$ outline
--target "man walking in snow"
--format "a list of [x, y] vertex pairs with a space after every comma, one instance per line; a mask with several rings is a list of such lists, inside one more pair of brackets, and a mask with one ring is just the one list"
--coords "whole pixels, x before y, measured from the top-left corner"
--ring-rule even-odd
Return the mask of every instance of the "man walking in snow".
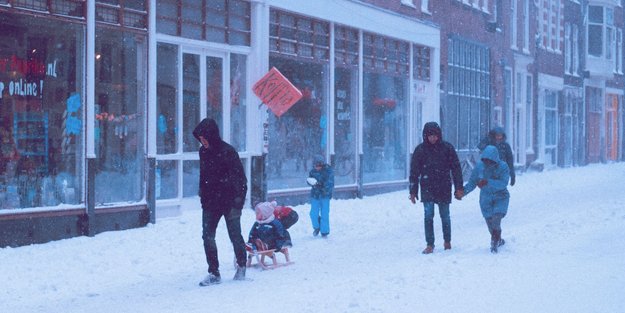
[[240, 220], [247, 191], [247, 179], [237, 151], [233, 147], [222, 140], [216, 122], [212, 119], [206, 118], [193, 130], [193, 135], [201, 144], [199, 151], [200, 169], [199, 193], [203, 210], [202, 221], [204, 247], [208, 268], [208, 275], [199, 285], [204, 286], [221, 283], [221, 277], [219, 271], [218, 253], [215, 238], [217, 226], [222, 215], [225, 219], [229, 236], [235, 252], [237, 267], [234, 280], [245, 280], [246, 258], [245, 242], [241, 234], [241, 227]]
[[459, 160], [454, 147], [449, 143], [442, 140], [442, 132], [440, 126], [435, 122], [429, 122], [424, 125], [423, 132], [423, 142], [416, 147], [412, 156], [410, 168], [410, 183], [409, 188], [410, 194], [409, 199], [414, 204], [418, 199], [419, 185], [421, 189], [421, 198], [424, 208], [424, 222], [426, 241], [427, 246], [422, 253], [429, 254], [433, 252], [435, 239], [433, 227], [434, 205], [438, 205], [442, 225], [445, 251], [451, 249], [451, 227], [449, 206], [451, 202], [451, 186], [453, 178], [456, 199], [460, 200], [463, 195], [463, 179]]

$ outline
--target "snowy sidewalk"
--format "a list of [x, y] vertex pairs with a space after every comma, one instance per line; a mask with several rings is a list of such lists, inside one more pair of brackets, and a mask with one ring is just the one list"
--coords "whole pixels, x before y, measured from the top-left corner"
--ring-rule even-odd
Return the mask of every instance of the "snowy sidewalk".
[[[217, 286], [198, 287], [198, 283], [205, 275], [206, 268], [201, 237], [201, 212], [195, 208], [186, 208], [182, 216], [156, 220], [157, 224], [140, 229], [100, 234], [92, 238], [82, 237], [25, 247], [0, 249], [0, 312], [360, 312], [623, 312], [625, 305], [625, 203], [625, 162], [524, 174], [517, 176], [517, 185], [510, 187], [511, 197], [509, 213], [502, 223], [506, 244], [498, 255], [489, 254], [489, 236], [478, 207], [478, 190], [451, 205], [452, 231], [452, 251], [443, 251], [440, 219], [435, 216], [436, 251], [431, 255], [421, 255], [424, 245], [422, 204], [411, 205], [405, 191], [351, 200], [332, 200], [331, 205], [331, 236], [326, 240], [312, 237], [307, 205], [295, 207], [301, 219], [291, 230], [294, 246], [290, 251], [295, 265], [270, 271], [248, 270], [247, 275], [253, 281], [233, 282], [233, 254], [223, 221], [219, 226], [217, 236], [223, 283]], [[253, 210], [244, 210], [242, 226], [245, 239], [254, 219]]]

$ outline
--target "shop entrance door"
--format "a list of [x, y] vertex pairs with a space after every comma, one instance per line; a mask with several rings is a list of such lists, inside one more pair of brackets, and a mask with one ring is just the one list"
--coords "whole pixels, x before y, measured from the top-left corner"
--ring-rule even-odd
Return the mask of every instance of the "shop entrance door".
[[229, 86], [223, 83], [225, 81], [224, 72], [225, 56], [217, 54], [209, 54], [204, 51], [183, 50], [182, 57], [182, 71], [181, 75], [182, 81], [181, 122], [183, 130], [183, 149], [181, 157], [182, 167], [182, 177], [180, 177], [182, 185], [182, 198], [198, 195], [199, 159], [198, 153], [199, 143], [193, 135], [193, 130], [203, 118], [208, 117], [216, 121], [220, 129], [220, 134], [224, 139], [224, 130], [228, 128], [223, 126], [223, 95], [228, 93], [223, 89]]
[[181, 48], [177, 52], [175, 46], [162, 46], [159, 52], [160, 72], [163, 76], [159, 78], [159, 115], [159, 131], [162, 135], [159, 151], [157, 157], [156, 180], [156, 200], [178, 200], [185, 197], [198, 196], [199, 160], [198, 152], [200, 144], [193, 135], [193, 130], [203, 118], [208, 117], [215, 119], [220, 129], [222, 138], [226, 139], [229, 125], [224, 125], [224, 112], [222, 108], [224, 103], [223, 95], [228, 94], [230, 86], [223, 83], [229, 74], [226, 61], [227, 57], [226, 53], [216, 53], [210, 52], [205, 49], [191, 49]]

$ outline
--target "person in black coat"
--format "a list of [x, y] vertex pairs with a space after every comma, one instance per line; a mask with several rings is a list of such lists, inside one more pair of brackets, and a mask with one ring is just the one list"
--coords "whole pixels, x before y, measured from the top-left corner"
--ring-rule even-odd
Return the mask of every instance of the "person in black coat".
[[418, 199], [419, 185], [421, 189], [421, 200], [424, 206], [424, 222], [427, 247], [423, 250], [424, 254], [432, 253], [434, 248], [434, 233], [433, 228], [434, 204], [438, 205], [442, 224], [445, 250], [451, 249], [451, 226], [449, 208], [451, 201], [451, 191], [452, 177], [455, 190], [455, 196], [459, 201], [463, 195], [463, 179], [459, 160], [454, 147], [449, 143], [442, 140], [442, 132], [440, 126], [435, 122], [429, 122], [424, 125], [423, 132], [423, 142], [416, 147], [413, 153], [411, 161], [409, 183], [410, 200], [414, 204]]
[[221, 279], [219, 271], [218, 253], [215, 239], [216, 229], [222, 215], [225, 219], [229, 236], [233, 246], [236, 258], [237, 268], [234, 280], [245, 280], [246, 258], [245, 242], [241, 234], [241, 227], [240, 220], [247, 191], [247, 179], [237, 151], [233, 147], [222, 140], [216, 123], [213, 119], [205, 118], [196, 127], [193, 132], [194, 137], [202, 144], [199, 150], [200, 169], [199, 194], [203, 211], [202, 218], [204, 249], [208, 266], [208, 276], [199, 284], [203, 286], [220, 283]]
[[510, 173], [510, 186], [514, 186], [516, 177], [514, 167], [514, 159], [511, 147], [506, 141], [506, 135], [504, 129], [501, 127], [496, 127], [489, 131], [487, 136], [481, 140], [477, 147], [482, 153], [486, 146], [491, 145], [496, 147], [499, 153], [500, 159], [505, 162], [508, 166]]

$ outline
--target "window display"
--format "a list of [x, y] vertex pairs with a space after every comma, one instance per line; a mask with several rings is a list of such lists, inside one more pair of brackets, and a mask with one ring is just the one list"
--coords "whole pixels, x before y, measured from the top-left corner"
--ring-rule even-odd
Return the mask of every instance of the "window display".
[[178, 140], [177, 133], [177, 99], [178, 85], [177, 74], [178, 46], [160, 43], [158, 44], [157, 61], [157, 152], [160, 154], [172, 154], [177, 152], [177, 144]]
[[37, 19], [5, 13], [0, 16], [0, 103], [0, 140], [2, 144], [0, 152], [0, 209], [10, 209], [52, 206], [81, 203], [83, 146], [82, 127], [84, 111], [84, 98], [82, 93], [84, 30], [82, 26], [45, 19]]
[[311, 168], [312, 157], [316, 154], [325, 155], [327, 140], [327, 122], [326, 85], [327, 79], [325, 75], [327, 71], [325, 66], [319, 64], [300, 62], [283, 58], [272, 58], [270, 60], [270, 67], [275, 67], [302, 92], [303, 97], [279, 118], [270, 111], [269, 116], [269, 143], [267, 161], [268, 188], [273, 189], [280, 189], [302, 187], [306, 186], [305, 178]]
[[372, 34], [365, 34], [363, 46], [364, 77], [363, 82], [363, 113], [364, 117], [363, 134], [363, 182], [367, 183], [406, 179], [407, 175], [407, 117], [409, 65], [409, 44], [389, 38]]
[[96, 33], [96, 83], [95, 87], [96, 101], [95, 141], [97, 166], [96, 179], [96, 205], [106, 205], [117, 202], [134, 202], [143, 199], [144, 152], [145, 124], [145, 95], [146, 81], [145, 60], [147, 40], [143, 35], [131, 32], [122, 32], [98, 26]]

